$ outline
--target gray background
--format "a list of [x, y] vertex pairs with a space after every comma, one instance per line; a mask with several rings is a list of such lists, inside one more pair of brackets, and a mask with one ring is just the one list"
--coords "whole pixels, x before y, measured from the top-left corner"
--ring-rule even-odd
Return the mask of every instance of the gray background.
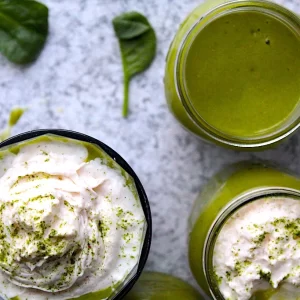
[[[29, 109], [14, 130], [14, 134], [34, 129], [45, 128], [61, 128], [74, 130], [88, 134], [105, 142], [117, 151], [129, 162], [140, 178], [147, 192], [151, 204], [153, 216], [153, 242], [147, 266], [148, 269], [168, 272], [194, 283], [188, 266], [187, 255], [187, 220], [192, 204], [202, 185], [219, 169], [226, 163], [257, 157], [274, 160], [300, 174], [300, 131], [277, 149], [260, 153], [241, 153], [206, 144], [182, 129], [169, 112], [164, 98], [163, 81], [165, 58], [170, 43], [180, 23], [191, 10], [202, 1], [195, 0], [44, 0], [50, 9], [50, 33], [48, 42], [41, 55], [35, 63], [25, 68], [16, 67], [0, 56], [0, 128], [4, 126], [12, 106], [24, 106]], [[136, 10], [146, 15], [156, 30], [158, 41], [157, 57], [149, 70], [138, 76], [132, 81], [130, 93], [130, 116], [126, 119], [121, 118], [122, 92], [122, 70], [118, 45], [111, 26], [111, 19], [123, 11]], [[300, 0], [288, 1], [278, 1], [300, 14]]]

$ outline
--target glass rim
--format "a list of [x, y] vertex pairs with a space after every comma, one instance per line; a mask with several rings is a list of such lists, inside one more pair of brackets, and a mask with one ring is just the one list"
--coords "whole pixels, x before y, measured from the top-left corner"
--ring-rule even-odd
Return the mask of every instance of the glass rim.
[[[273, 132], [262, 135], [247, 137], [242, 137], [226, 134], [221, 131], [216, 129], [205, 121], [193, 106], [192, 102], [188, 96], [185, 84], [185, 80], [180, 78], [183, 73], [186, 57], [188, 50], [199, 32], [214, 20], [222, 15], [243, 9], [262, 10], [271, 14], [278, 18], [283, 19], [288, 23], [296, 25], [295, 32], [299, 32], [300, 38], [300, 17], [288, 9], [276, 3], [265, 0], [230, 0], [230, 1], [220, 4], [213, 8], [197, 19], [184, 36], [177, 52], [175, 60], [174, 77], [175, 86], [177, 95], [181, 102], [187, 114], [194, 124], [200, 128], [211, 139], [221, 144], [231, 146], [243, 148], [259, 148], [274, 144], [284, 139], [300, 128], [300, 100], [291, 115]], [[289, 26], [292, 30], [293, 26]]]
[[114, 150], [101, 141], [94, 138], [88, 135], [80, 133], [75, 131], [59, 129], [40, 129], [26, 132], [13, 136], [5, 140], [0, 143], [0, 150], [5, 147], [39, 137], [45, 135], [53, 135], [93, 144], [99, 147], [119, 165], [133, 178], [139, 197], [145, 217], [147, 225], [139, 261], [137, 263], [136, 273], [123, 285], [118, 286], [115, 294], [112, 294], [111, 300], [121, 300], [132, 288], [140, 276], [144, 268], [147, 261], [150, 249], [152, 237], [152, 221], [150, 205], [146, 193], [142, 184], [137, 175], [126, 161]]
[[208, 285], [210, 293], [214, 300], [225, 300], [218, 287], [218, 285], [215, 281], [213, 275], [213, 256], [214, 246], [218, 236], [218, 233], [222, 227], [230, 217], [233, 214], [245, 205], [249, 204], [251, 202], [262, 199], [266, 198], [283, 196], [287, 198], [295, 198], [300, 201], [300, 191], [295, 189], [284, 187], [264, 187], [252, 189], [239, 195], [231, 200], [219, 213], [213, 222], [207, 234], [204, 245], [203, 257], [202, 258], [203, 269], [207, 285]]

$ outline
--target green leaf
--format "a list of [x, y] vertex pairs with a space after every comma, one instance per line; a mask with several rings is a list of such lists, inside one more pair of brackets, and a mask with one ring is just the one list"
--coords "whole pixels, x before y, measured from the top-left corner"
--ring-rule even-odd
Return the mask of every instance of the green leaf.
[[1, 133], [0, 131], [0, 142], [10, 137], [11, 133], [11, 129], [17, 124], [19, 120], [22, 116], [25, 111], [25, 109], [19, 108], [15, 108], [11, 110], [7, 126]]
[[117, 17], [113, 22], [114, 22], [114, 29], [119, 39], [124, 39], [122, 40], [131, 39], [137, 37], [148, 31], [150, 28], [149, 26], [142, 23], [136, 22], [135, 21], [123, 20], [122, 19], [118, 20], [117, 21]]
[[129, 84], [132, 77], [148, 68], [154, 59], [156, 51], [156, 36], [152, 27], [146, 17], [136, 12], [128, 12], [130, 13], [125, 13], [113, 19], [113, 25], [115, 33], [119, 40], [120, 49], [122, 58], [124, 77], [124, 93], [123, 116], [127, 117], [128, 113], [129, 91]]
[[1, 133], [0, 131], [0, 142], [1, 142], [9, 138], [11, 134], [11, 129], [10, 127], [6, 127]]
[[8, 125], [11, 127], [17, 124], [17, 123], [23, 114], [25, 110], [21, 108], [14, 108], [16, 109], [12, 109], [11, 111], [9, 120]]
[[26, 64], [35, 60], [38, 56], [44, 45], [45, 44], [48, 32], [48, 8], [44, 5], [38, 2], [31, 0], [0, 0], [0, 52], [4, 55], [11, 61], [18, 64]]

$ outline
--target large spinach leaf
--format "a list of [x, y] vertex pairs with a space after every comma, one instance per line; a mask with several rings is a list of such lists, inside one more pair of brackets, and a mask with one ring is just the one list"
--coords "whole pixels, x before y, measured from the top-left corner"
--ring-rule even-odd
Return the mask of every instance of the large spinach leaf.
[[24, 64], [29, 63], [35, 60], [44, 46], [48, 32], [48, 10], [46, 6], [38, 2], [31, 0], [0, 0], [0, 52], [4, 55], [11, 61], [18, 64]]

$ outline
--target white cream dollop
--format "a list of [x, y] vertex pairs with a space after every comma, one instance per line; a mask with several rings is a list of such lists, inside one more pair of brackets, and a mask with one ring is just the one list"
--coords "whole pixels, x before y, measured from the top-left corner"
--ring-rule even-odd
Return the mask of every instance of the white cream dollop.
[[214, 272], [218, 282], [220, 290], [225, 299], [236, 300], [248, 300], [257, 290], [279, 289], [278, 293], [284, 293], [283, 289], [292, 291], [292, 298], [284, 297], [279, 299], [295, 299], [295, 294], [299, 296], [300, 276], [300, 201], [294, 198], [274, 197], [256, 200], [242, 207], [227, 220], [218, 235], [215, 246], [213, 258]]
[[105, 156], [88, 161], [88, 150], [81, 144], [73, 141], [65, 142], [52, 140], [47, 142], [40, 142], [23, 145], [17, 155], [9, 154], [5, 155], [0, 163], [1, 172], [0, 185], [0, 295], [4, 297], [12, 297], [17, 295], [22, 299], [67, 299], [95, 291], [104, 290], [117, 285], [135, 268], [139, 259], [145, 226], [145, 217], [135, 191], [133, 180], [119, 166], [109, 167]]

